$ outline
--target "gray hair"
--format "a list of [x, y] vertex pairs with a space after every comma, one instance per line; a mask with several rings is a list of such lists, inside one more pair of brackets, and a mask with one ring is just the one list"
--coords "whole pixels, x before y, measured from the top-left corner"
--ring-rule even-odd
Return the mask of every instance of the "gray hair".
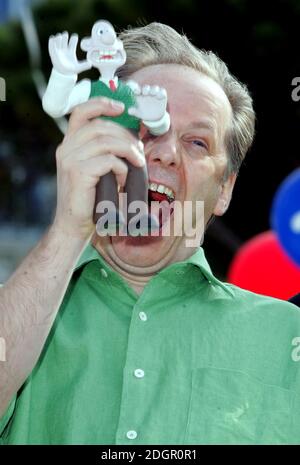
[[231, 125], [225, 137], [225, 144], [226, 150], [229, 155], [229, 162], [226, 176], [232, 173], [237, 173], [247, 152], [251, 145], [254, 137], [255, 117], [252, 100], [247, 87], [230, 73], [227, 66], [214, 52], [197, 49], [185, 35], [181, 35], [168, 25], [155, 22], [145, 26], [124, 30], [118, 36], [123, 42], [127, 55], [127, 60], [125, 64], [118, 72], [119, 78], [128, 79], [130, 75], [144, 67], [157, 64], [175, 64], [184, 65], [194, 69], [211, 78], [221, 86], [227, 97], [232, 107], [232, 120]]

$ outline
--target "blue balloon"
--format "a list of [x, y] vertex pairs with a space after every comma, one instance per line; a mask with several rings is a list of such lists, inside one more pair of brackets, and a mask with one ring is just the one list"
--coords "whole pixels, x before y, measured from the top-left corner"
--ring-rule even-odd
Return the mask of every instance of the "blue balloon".
[[282, 247], [295, 263], [300, 266], [300, 169], [297, 169], [287, 177], [280, 186], [275, 195], [271, 211], [271, 222], [272, 228], [277, 235]]

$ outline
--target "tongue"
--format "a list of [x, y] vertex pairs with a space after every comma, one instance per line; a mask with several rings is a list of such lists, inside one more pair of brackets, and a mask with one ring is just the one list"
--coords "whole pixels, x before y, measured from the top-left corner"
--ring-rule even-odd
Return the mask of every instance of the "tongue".
[[149, 204], [150, 210], [152, 215], [154, 215], [159, 223], [160, 227], [161, 228], [163, 224], [167, 221], [169, 217], [172, 212], [172, 208], [170, 206], [167, 195], [163, 193], [155, 192], [149, 190]]
[[149, 191], [149, 196], [150, 200], [161, 202], [164, 201], [168, 201], [168, 198], [166, 194], [157, 192]]

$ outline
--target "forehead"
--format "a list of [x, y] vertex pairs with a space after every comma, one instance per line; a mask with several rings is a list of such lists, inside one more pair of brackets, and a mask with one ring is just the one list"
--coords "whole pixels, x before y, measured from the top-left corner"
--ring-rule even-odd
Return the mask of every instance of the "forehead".
[[182, 65], [170, 64], [164, 64], [160, 65], [154, 65], [143, 68], [133, 74], [130, 79], [136, 80], [140, 85], [146, 84], [153, 85], [156, 84], [167, 89], [169, 112], [179, 116], [186, 120], [209, 119], [214, 120], [218, 127], [227, 127], [230, 123], [232, 111], [231, 106], [226, 95], [220, 85], [208, 77], [196, 70]]

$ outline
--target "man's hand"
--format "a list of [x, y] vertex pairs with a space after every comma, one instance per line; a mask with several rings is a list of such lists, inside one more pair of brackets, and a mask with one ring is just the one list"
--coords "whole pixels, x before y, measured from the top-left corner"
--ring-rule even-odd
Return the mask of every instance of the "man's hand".
[[166, 112], [167, 100], [167, 94], [165, 89], [158, 86], [157, 85], [153, 86], [145, 85], [141, 87], [134, 81], [128, 81], [126, 84], [130, 87], [134, 94], [137, 102], [135, 107], [129, 108], [128, 113], [131, 115], [141, 119], [144, 121], [158, 121], [162, 119]]
[[100, 177], [111, 171], [115, 173], [119, 186], [125, 186], [128, 169], [126, 163], [120, 158], [124, 158], [137, 167], [144, 165], [145, 161], [141, 148], [141, 143], [127, 130], [120, 125], [108, 120], [97, 118], [102, 115], [116, 116], [122, 113], [124, 106], [120, 103], [117, 108], [115, 101], [104, 98], [93, 98], [87, 102], [77, 106], [72, 113], [69, 122], [68, 130], [62, 143], [58, 148], [56, 153], [58, 186], [57, 207], [54, 226], [66, 234], [85, 239], [94, 231], [95, 226], [92, 219], [95, 197], [95, 189]]
[[91, 69], [92, 65], [87, 61], [83, 61], [79, 62], [76, 55], [76, 50], [78, 42], [78, 35], [74, 34], [69, 38], [69, 34], [66, 32], [50, 37], [48, 47], [52, 63], [54, 69], [62, 74], [67, 75], [71, 75], [78, 74], [84, 71]]

